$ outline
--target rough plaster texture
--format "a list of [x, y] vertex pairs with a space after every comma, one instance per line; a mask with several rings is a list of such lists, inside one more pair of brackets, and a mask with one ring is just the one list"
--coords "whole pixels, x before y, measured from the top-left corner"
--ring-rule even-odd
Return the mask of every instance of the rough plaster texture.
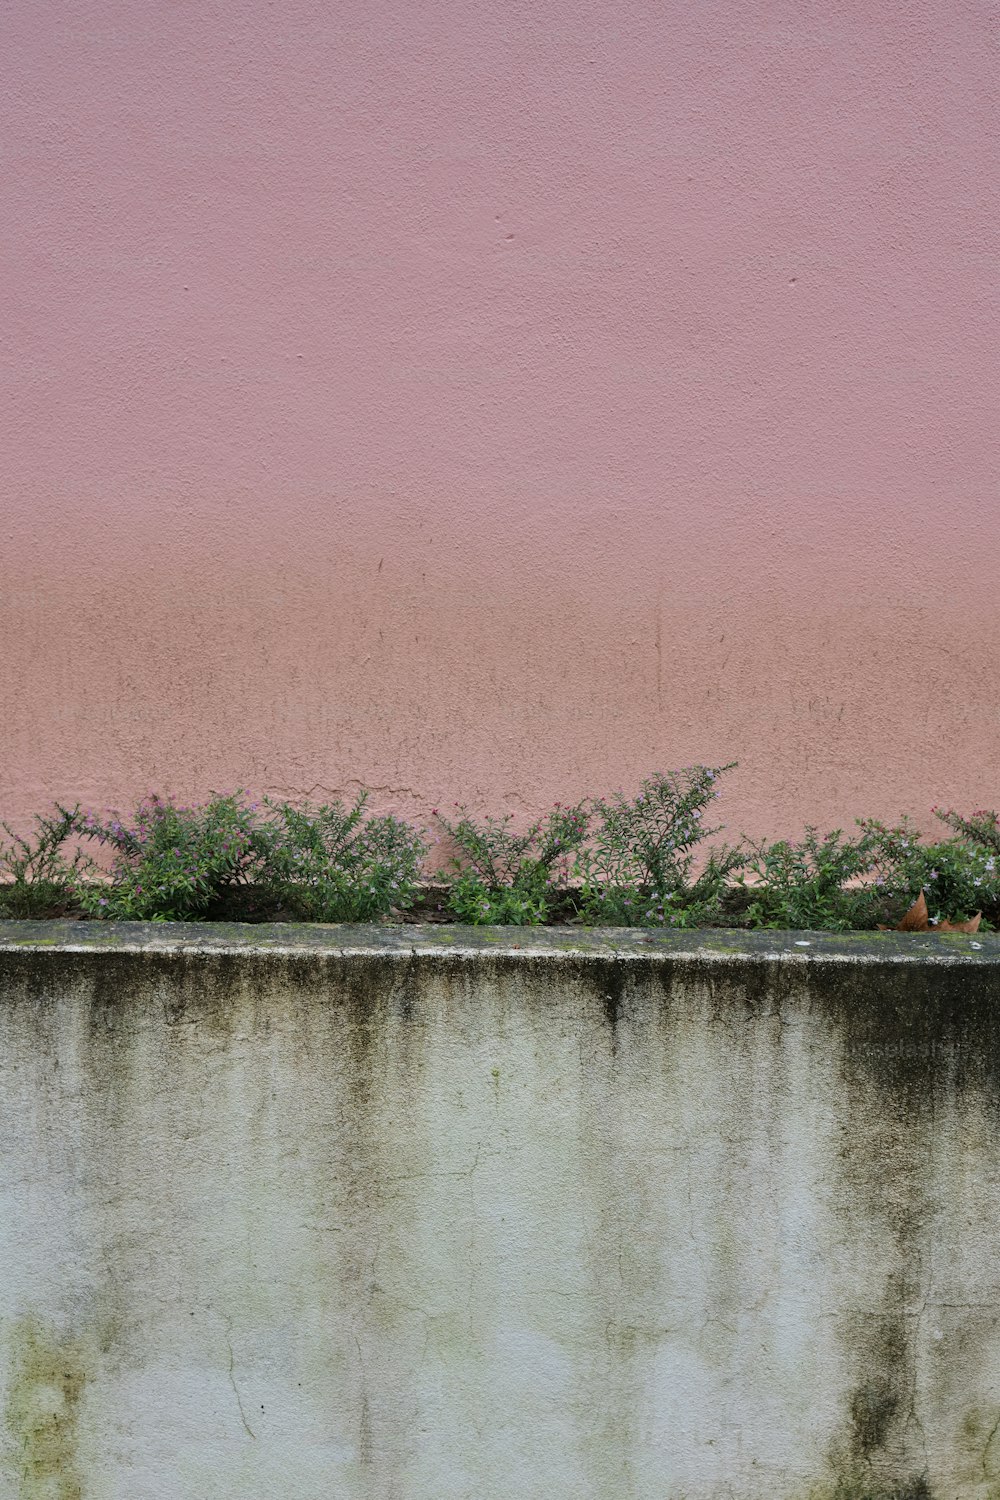
[[990, 798], [996, 772], [998, 651], [998, 142], [996, 14], [984, 0], [754, 0], [484, 4], [477, 0], [284, 0], [136, 6], [123, 0], [12, 1], [4, 9], [0, 102], [3, 349], [0, 354], [3, 587], [0, 591], [0, 810], [19, 819], [55, 794], [104, 802], [155, 786], [190, 793], [240, 782], [271, 790], [375, 784], [381, 802], [413, 810], [461, 797], [518, 812], [633, 782], [650, 768], [739, 758], [730, 820], [755, 833]]
[[1000, 1279], [997, 1265], [1000, 941], [712, 937], [661, 939], [345, 930], [90, 930], [7, 924], [0, 931], [0, 1494], [35, 1500], [720, 1500], [992, 1500], [1000, 1491]]

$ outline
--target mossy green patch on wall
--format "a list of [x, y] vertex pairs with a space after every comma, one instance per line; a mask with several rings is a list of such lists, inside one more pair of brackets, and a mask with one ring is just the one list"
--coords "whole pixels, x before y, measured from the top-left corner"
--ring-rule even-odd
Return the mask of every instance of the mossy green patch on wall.
[[79, 1408], [87, 1380], [87, 1368], [82, 1344], [72, 1336], [58, 1333], [37, 1318], [27, 1317], [14, 1324], [5, 1335], [11, 1369], [5, 1409], [6, 1466], [17, 1500], [84, 1500], [86, 1492], [77, 1452]]
[[882, 1484], [862, 1475], [855, 1478], [842, 1478], [829, 1485], [823, 1485], [810, 1491], [805, 1500], [938, 1500], [929, 1486], [926, 1476], [918, 1475], [898, 1483]]

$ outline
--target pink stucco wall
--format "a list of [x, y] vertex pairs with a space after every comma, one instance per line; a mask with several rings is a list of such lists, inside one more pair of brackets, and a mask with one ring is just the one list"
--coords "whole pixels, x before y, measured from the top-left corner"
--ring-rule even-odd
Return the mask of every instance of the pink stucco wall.
[[154, 786], [187, 793], [244, 782], [259, 790], [377, 787], [380, 801], [410, 811], [456, 797], [521, 812], [696, 760], [740, 759], [726, 803], [730, 828], [776, 832], [873, 813], [1000, 800], [1000, 361], [996, 11], [986, 0], [655, 0], [323, 0], [221, 0], [138, 5], [124, 0], [10, 0], [2, 29], [2, 527], [0, 811], [19, 819], [54, 795], [104, 802]]

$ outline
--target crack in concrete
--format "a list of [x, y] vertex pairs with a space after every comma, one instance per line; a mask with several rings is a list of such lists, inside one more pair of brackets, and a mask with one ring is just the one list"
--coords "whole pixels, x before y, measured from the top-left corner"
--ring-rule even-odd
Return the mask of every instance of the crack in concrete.
[[242, 1424], [245, 1430], [251, 1438], [256, 1441], [256, 1435], [248, 1423], [240, 1394], [235, 1379], [235, 1363], [233, 1346], [228, 1324], [227, 1326], [226, 1339], [229, 1352], [229, 1366], [228, 1373], [230, 1382], [237, 1404]]
[[988, 1480], [990, 1477], [988, 1466], [988, 1455], [990, 1447], [1000, 1427], [1000, 1414], [999, 1412], [997, 1418], [985, 1442], [981, 1460], [984, 1480]]

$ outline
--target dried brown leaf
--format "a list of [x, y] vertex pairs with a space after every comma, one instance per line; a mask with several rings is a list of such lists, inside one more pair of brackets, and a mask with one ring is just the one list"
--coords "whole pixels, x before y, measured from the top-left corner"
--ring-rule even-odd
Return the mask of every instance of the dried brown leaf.
[[944, 932], [974, 933], [979, 930], [982, 912], [977, 912], [973, 917], [965, 921], [953, 923], [946, 921], [938, 922], [936, 930]]
[[897, 925], [894, 930], [906, 932], [926, 932], [930, 926], [927, 905], [925, 896], [922, 891]]

